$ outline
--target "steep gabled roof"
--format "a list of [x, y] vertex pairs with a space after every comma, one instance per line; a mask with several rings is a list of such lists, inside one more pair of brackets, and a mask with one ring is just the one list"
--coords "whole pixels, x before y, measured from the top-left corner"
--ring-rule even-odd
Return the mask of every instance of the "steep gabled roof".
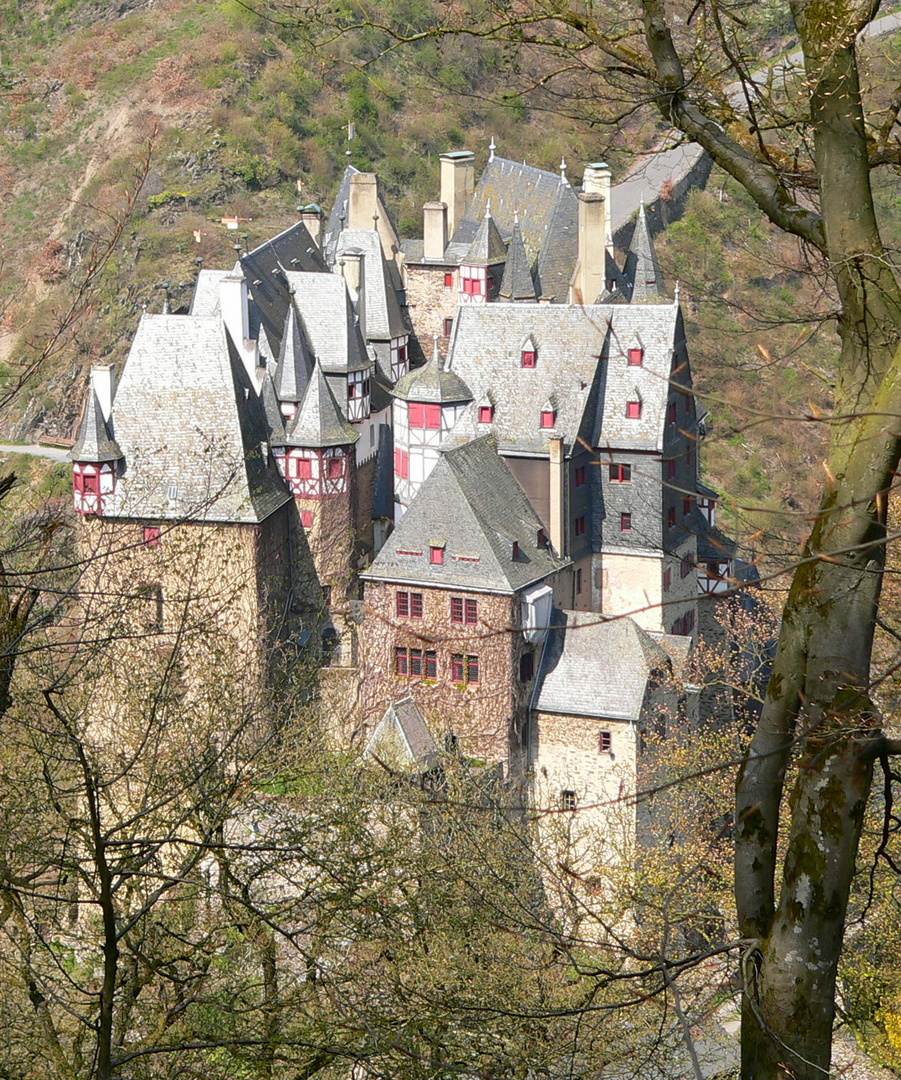
[[279, 440], [284, 438], [284, 423], [285, 419], [281, 411], [280, 403], [275, 388], [271, 372], [267, 370], [263, 377], [260, 394], [270, 441], [274, 444], [279, 445]]
[[321, 365], [317, 362], [294, 420], [287, 425], [283, 442], [288, 446], [317, 448], [354, 444], [359, 437], [359, 432], [345, 419], [323, 372]]
[[67, 456], [73, 461], [91, 463], [109, 462], [122, 459], [123, 454], [117, 442], [112, 436], [104, 417], [96, 392], [93, 387], [89, 387], [89, 395], [85, 414], [80, 428], [78, 438]]
[[606, 621], [597, 613], [556, 610], [552, 617], [552, 626], [540, 665], [532, 706], [539, 711], [566, 715], [638, 721], [652, 671], [670, 671], [670, 657], [632, 618], [624, 617]]
[[396, 767], [413, 767], [425, 771], [435, 767], [439, 753], [439, 748], [430, 731], [423, 715], [413, 698], [409, 697], [391, 703], [376, 728], [363, 754], [364, 758], [374, 757], [386, 765]]
[[472, 266], [486, 266], [496, 265], [506, 261], [506, 246], [491, 215], [490, 206], [462, 262]]
[[262, 405], [228, 339], [220, 318], [145, 314], [140, 321], [119, 385], [111, 415], [127, 467], [105, 505], [104, 516], [237, 522], [261, 522], [290, 498], [266, 449], [267, 431]]
[[297, 402], [301, 400], [308, 384], [313, 368], [313, 359], [295, 306], [292, 301], [288, 307], [275, 374], [273, 378], [273, 386], [279, 401], [290, 402]]
[[232, 275], [234, 271], [202, 269], [198, 276], [189, 312], [191, 316], [217, 316], [221, 313], [220, 290], [222, 281]]
[[301, 317], [306, 336], [316, 358], [327, 373], [335, 373], [365, 370], [372, 365], [354, 313], [343, 276], [331, 273], [287, 273], [287, 284], [293, 291], [293, 300]]
[[336, 246], [336, 262], [340, 264], [342, 253], [352, 250], [362, 252], [364, 256], [364, 285], [366, 338], [383, 341], [407, 335], [410, 331], [401, 308], [389, 268], [386, 262], [378, 232], [374, 229], [345, 229], [338, 238]]
[[[364, 577], [369, 579], [419, 583], [448, 588], [482, 589], [511, 594], [541, 580], [570, 563], [545, 546], [539, 546], [539, 534], [544, 528], [525, 494], [498, 453], [491, 437], [485, 437], [443, 454], [416, 497]], [[444, 552], [443, 566], [430, 563], [430, 547], [441, 547]]]
[[499, 294], [502, 298], [513, 301], [536, 299], [536, 291], [531, 272], [531, 264], [525, 249], [520, 224], [516, 219], [507, 251], [507, 258]]
[[430, 403], [434, 402], [441, 403], [466, 402], [472, 400], [472, 395], [468, 387], [454, 372], [447, 370], [439, 352], [436, 338], [434, 343], [432, 357], [424, 366], [414, 369], [401, 378], [391, 392], [392, 396], [399, 399]]
[[629, 250], [624, 267], [624, 275], [628, 283], [630, 303], [658, 302], [661, 297], [665, 296], [664, 281], [648, 225], [644, 204], [642, 201], [639, 211]]
[[539, 295], [545, 298], [551, 298], [557, 303], [567, 303], [569, 294], [569, 286], [578, 258], [578, 201], [572, 188], [567, 182], [559, 181], [537, 256], [536, 273]]

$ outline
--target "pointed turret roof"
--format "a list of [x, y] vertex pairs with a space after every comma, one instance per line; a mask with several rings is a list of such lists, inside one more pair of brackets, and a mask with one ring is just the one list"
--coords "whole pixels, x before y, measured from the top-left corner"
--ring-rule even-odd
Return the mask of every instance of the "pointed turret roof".
[[644, 204], [642, 201], [625, 265], [624, 272], [631, 288], [631, 303], [654, 300], [665, 295], [663, 279], [648, 225]]
[[299, 402], [303, 397], [313, 369], [313, 361], [292, 296], [287, 311], [276, 370], [274, 377], [274, 388], [279, 401], [292, 402]]
[[401, 378], [391, 392], [392, 396], [404, 400], [445, 403], [472, 401], [472, 394], [464, 382], [453, 372], [445, 368], [438, 347], [437, 336], [434, 341], [432, 357], [425, 365], [410, 372]]
[[289, 424], [283, 440], [272, 440], [277, 445], [316, 448], [354, 444], [359, 437], [359, 432], [344, 418], [320, 365], [317, 360], [295, 419]]
[[112, 436], [108, 425], [104, 417], [96, 392], [92, 387], [89, 392], [88, 403], [78, 438], [68, 456], [72, 461], [98, 463], [116, 461], [124, 456], [117, 442]]
[[284, 417], [281, 411], [280, 404], [271, 373], [267, 371], [264, 377], [260, 391], [270, 441], [277, 445], [283, 444], [285, 432], [284, 427]]
[[536, 300], [536, 293], [530, 263], [525, 248], [520, 225], [517, 216], [507, 251], [507, 258], [500, 290], [500, 297], [511, 300]]
[[496, 265], [505, 262], [507, 255], [506, 248], [500, 233], [492, 217], [489, 204], [484, 218], [466, 256], [462, 261], [465, 265], [482, 266]]

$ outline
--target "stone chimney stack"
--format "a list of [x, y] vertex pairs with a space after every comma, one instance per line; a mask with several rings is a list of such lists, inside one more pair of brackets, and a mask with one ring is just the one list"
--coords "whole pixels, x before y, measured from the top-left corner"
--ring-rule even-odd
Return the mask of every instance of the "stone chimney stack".
[[448, 208], [445, 203], [432, 201], [424, 204], [423, 209], [424, 231], [424, 244], [423, 255], [425, 259], [443, 260], [448, 240]]
[[598, 194], [604, 196], [606, 208], [605, 241], [606, 248], [611, 257], [614, 253], [612, 231], [612, 222], [610, 210], [610, 198], [612, 182], [610, 167], [603, 161], [586, 165], [583, 176], [583, 185], [582, 189], [585, 194]]
[[340, 257], [340, 265], [358, 320], [361, 333], [365, 340], [366, 334], [365, 287], [365, 257], [361, 251], [346, 251]]
[[114, 365], [94, 365], [90, 373], [91, 386], [97, 397], [104, 420], [109, 425], [111, 415], [111, 411], [116, 391], [116, 370]]
[[377, 176], [373, 173], [358, 173], [351, 176], [348, 206], [348, 214], [347, 227], [351, 229], [377, 229], [378, 207]]
[[321, 207], [314, 203], [298, 207], [300, 218], [317, 247], [321, 249], [321, 240], [324, 214]]
[[577, 295], [575, 299], [584, 305], [594, 304], [606, 284], [606, 200], [602, 194], [580, 192], [578, 196], [578, 246], [579, 268], [576, 280]]
[[565, 460], [563, 446], [563, 437], [551, 436], [549, 440], [549, 513], [550, 543], [555, 553], [560, 557], [564, 557], [565, 535], [565, 506], [564, 483]]
[[475, 184], [474, 153], [469, 151], [456, 151], [440, 155], [440, 201], [447, 205], [447, 233], [449, 238], [453, 237], [456, 228], [463, 216], [474, 191]]

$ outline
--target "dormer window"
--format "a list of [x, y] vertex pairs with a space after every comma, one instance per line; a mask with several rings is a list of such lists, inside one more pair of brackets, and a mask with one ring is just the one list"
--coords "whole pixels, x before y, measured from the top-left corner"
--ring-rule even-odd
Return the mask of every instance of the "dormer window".
[[537, 535], [537, 539], [536, 544], [539, 549], [543, 549], [547, 547], [547, 536], [544, 529], [539, 529]]
[[642, 402], [639, 400], [633, 400], [626, 403], [626, 418], [631, 419], [640, 419], [642, 415]]
[[530, 337], [522, 344], [521, 357], [521, 366], [524, 368], [535, 368], [537, 364], [537, 347]]
[[444, 565], [445, 550], [443, 545], [431, 545], [429, 550], [430, 552], [430, 563], [433, 565]]
[[555, 427], [556, 419], [556, 411], [552, 409], [545, 409], [541, 411], [540, 418], [540, 427], [543, 429], [551, 429]]
[[444, 277], [444, 282], [445, 288], [454, 288], [454, 276], [453, 272], [445, 272]]
[[480, 424], [488, 424], [493, 422], [494, 416], [494, 406], [490, 405], [483, 405], [479, 407], [479, 415], [478, 419]]
[[520, 554], [520, 550], [518, 541], [513, 541], [512, 546], [512, 560], [514, 561], [518, 560]]
[[643, 366], [644, 349], [640, 347], [633, 347], [628, 349], [628, 362], [629, 366]]

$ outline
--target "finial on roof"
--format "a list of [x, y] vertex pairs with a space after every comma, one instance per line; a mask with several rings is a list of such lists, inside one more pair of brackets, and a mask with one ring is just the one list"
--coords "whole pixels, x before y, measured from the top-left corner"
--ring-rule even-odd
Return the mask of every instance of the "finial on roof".
[[433, 350], [432, 359], [440, 369], [443, 367], [438, 343], [439, 339], [439, 336], [436, 332], [433, 336]]
[[677, 305], [679, 304], [680, 292], [680, 284], [678, 280], [676, 280], [674, 288], [674, 304]]
[[565, 157], [562, 157], [560, 164], [561, 182], [568, 182], [566, 174], [567, 166]]
[[493, 161], [495, 157], [496, 145], [493, 135], [490, 140], [489, 147], [489, 162]]
[[485, 218], [487, 219], [491, 217], [491, 201], [490, 196], [487, 201]]
[[514, 224], [519, 224], [519, 221], [518, 210], [514, 210]]
[[644, 197], [643, 190], [640, 194], [640, 208], [643, 209], [644, 207]]

